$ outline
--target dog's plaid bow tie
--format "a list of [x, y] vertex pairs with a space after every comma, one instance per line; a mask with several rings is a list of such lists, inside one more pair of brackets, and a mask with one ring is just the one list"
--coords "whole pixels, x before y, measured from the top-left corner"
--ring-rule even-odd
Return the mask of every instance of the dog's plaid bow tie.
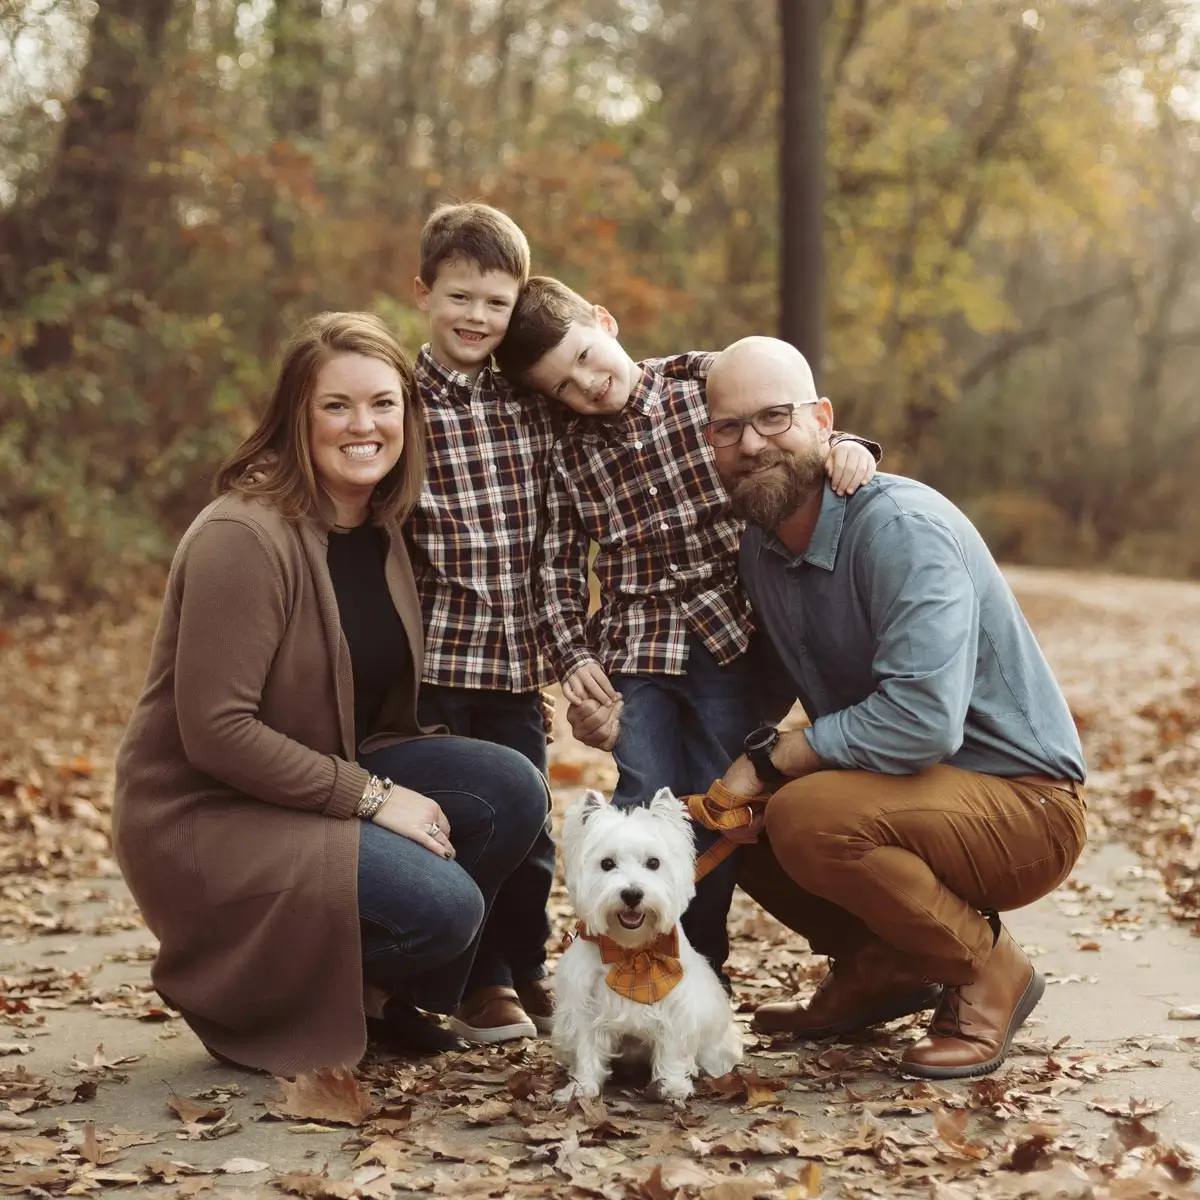
[[606, 935], [590, 933], [580, 924], [576, 936], [598, 945], [603, 963], [612, 965], [605, 979], [609, 988], [637, 1003], [653, 1004], [667, 996], [682, 979], [684, 972], [680, 961], [678, 935], [675, 929], [661, 935], [647, 947], [625, 948]]
[[[718, 778], [706, 794], [683, 796], [683, 802], [692, 818], [704, 827], [719, 831], [748, 827], [767, 802], [770, 796], [764, 795], [750, 797], [731, 792]], [[700, 880], [729, 856], [736, 848], [736, 844], [723, 837], [696, 858], [695, 879]]]

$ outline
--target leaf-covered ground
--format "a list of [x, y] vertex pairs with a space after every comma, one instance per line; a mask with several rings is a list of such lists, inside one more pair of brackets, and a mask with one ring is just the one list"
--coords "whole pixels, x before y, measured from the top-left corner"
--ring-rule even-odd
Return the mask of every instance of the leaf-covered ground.
[[[0, 630], [0, 1194], [65, 1195], [134, 1188], [170, 1195], [385, 1197], [407, 1193], [628, 1198], [788, 1196], [1123, 1197], [1195, 1195], [1200, 1161], [1200, 1116], [1155, 1097], [1154, 1080], [1170, 1078], [1176, 1097], [1199, 1079], [1199, 988], [1173, 1002], [1171, 1033], [1109, 1027], [1089, 996], [1095, 976], [1079, 963], [1108, 960], [1169, 977], [1199, 955], [1200, 909], [1200, 586], [1024, 570], [1011, 573], [1023, 605], [1064, 684], [1089, 751], [1092, 840], [1128, 845], [1139, 855], [1118, 892], [1084, 869], [1045, 905], [1043, 970], [1054, 984], [1043, 1007], [1078, 1007], [1065, 1035], [1031, 1022], [1003, 1071], [978, 1082], [938, 1086], [900, 1080], [891, 1066], [919, 1023], [900, 1023], [874, 1036], [818, 1046], [756, 1042], [744, 1068], [704, 1084], [682, 1114], [646, 1099], [637, 1079], [620, 1080], [600, 1103], [561, 1108], [549, 1096], [561, 1076], [542, 1041], [424, 1061], [369, 1060], [355, 1077], [329, 1073], [276, 1082], [216, 1067], [147, 984], [153, 945], [115, 871], [106, 836], [114, 747], [140, 683], [157, 607], [22, 619]], [[811, 986], [823, 968], [796, 938], [742, 900], [735, 911], [733, 968], [739, 1009]], [[564, 738], [553, 749], [552, 779], [560, 808], [585, 786], [612, 786], [611, 761]], [[560, 930], [570, 921], [560, 894], [555, 914]]]

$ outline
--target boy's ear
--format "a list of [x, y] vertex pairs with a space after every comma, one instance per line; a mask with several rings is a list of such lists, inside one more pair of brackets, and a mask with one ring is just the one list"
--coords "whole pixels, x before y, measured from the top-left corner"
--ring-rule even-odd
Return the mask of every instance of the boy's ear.
[[615, 338], [618, 336], [619, 332], [617, 321], [606, 309], [599, 305], [594, 305], [593, 311], [599, 325], [606, 333]]
[[429, 298], [431, 290], [421, 277], [418, 275], [414, 277], [413, 286], [414, 294], [418, 308], [422, 311], [427, 311]]

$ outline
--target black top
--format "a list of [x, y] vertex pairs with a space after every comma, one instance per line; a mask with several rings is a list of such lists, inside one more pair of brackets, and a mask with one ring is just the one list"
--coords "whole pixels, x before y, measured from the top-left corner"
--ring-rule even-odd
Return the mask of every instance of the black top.
[[395, 686], [411, 687], [411, 652], [405, 630], [386, 584], [385, 568], [388, 540], [382, 529], [367, 522], [346, 533], [329, 533], [327, 561], [338, 605], [341, 624], [349, 649], [354, 686], [355, 738], [360, 743], [375, 730], [386, 694]]

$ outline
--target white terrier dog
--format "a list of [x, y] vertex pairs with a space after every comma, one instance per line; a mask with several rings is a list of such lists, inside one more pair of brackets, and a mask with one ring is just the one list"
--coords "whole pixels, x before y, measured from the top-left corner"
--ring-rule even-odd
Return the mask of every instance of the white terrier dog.
[[693, 835], [684, 808], [668, 789], [661, 789], [647, 808], [616, 809], [597, 792], [589, 791], [566, 812], [562, 836], [566, 884], [581, 925], [578, 934], [565, 952], [556, 971], [557, 1011], [552, 1042], [557, 1056], [570, 1072], [571, 1082], [555, 1095], [562, 1103], [574, 1096], [597, 1097], [610, 1074], [612, 1058], [650, 1060], [652, 1085], [663, 1099], [679, 1104], [693, 1093], [692, 1080], [699, 1069], [719, 1077], [742, 1061], [742, 1039], [725, 992], [710, 964], [689, 943], [678, 922], [695, 892]]

